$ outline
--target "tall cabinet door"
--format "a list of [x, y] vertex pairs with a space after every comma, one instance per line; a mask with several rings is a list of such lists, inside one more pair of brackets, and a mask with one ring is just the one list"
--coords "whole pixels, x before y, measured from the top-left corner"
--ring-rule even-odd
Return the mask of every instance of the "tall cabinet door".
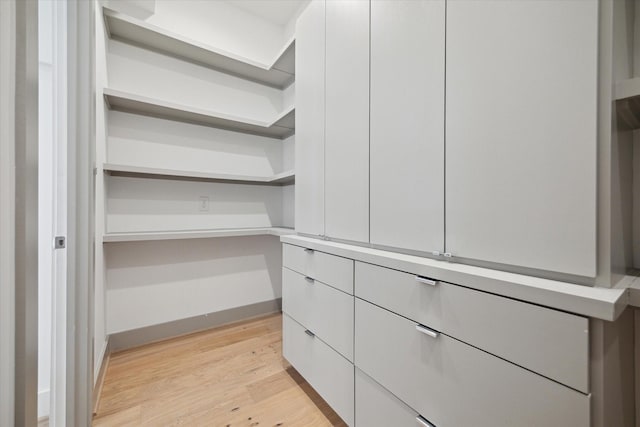
[[326, 92], [325, 153], [325, 222], [327, 237], [363, 242], [369, 242], [369, 0], [331, 0], [326, 2]]
[[403, 0], [399, 1], [371, 1], [371, 125], [370, 129], [371, 243], [420, 251], [444, 251], [444, 156], [445, 0]]
[[313, 0], [298, 19], [296, 26], [296, 135], [295, 157], [296, 173], [295, 198], [295, 230], [301, 234], [324, 235], [324, 147], [325, 82], [325, 0]]
[[512, 1], [456, 0], [447, 2], [446, 111], [446, 249], [455, 256], [543, 270], [593, 277], [596, 273], [596, 161], [598, 9], [598, 0], [526, 0]]

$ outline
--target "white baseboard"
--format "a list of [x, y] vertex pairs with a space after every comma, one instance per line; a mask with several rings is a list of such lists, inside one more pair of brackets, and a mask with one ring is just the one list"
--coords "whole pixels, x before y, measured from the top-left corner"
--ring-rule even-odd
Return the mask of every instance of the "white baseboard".
[[37, 399], [38, 413], [38, 419], [40, 420], [44, 418], [48, 418], [50, 413], [50, 390], [46, 389], [48, 390], [39, 391]]
[[97, 359], [94, 362], [94, 388], [96, 384], [97, 384], [101, 369], [103, 365], [105, 356], [106, 356], [109, 342], [107, 338], [104, 342], [102, 347], [100, 353], [96, 355]]

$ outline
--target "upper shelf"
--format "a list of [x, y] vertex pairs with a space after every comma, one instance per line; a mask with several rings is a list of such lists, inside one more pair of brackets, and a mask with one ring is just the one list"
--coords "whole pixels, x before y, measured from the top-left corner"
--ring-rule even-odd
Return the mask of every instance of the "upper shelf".
[[263, 228], [246, 228], [232, 229], [173, 231], [141, 232], [132, 232], [108, 233], [103, 236], [103, 243], [143, 241], [173, 240], [227, 237], [255, 236], [262, 235], [281, 236], [295, 233], [293, 229], [282, 227], [267, 227]]
[[178, 58], [205, 65], [232, 75], [277, 88], [285, 88], [295, 80], [295, 39], [290, 39], [270, 64], [261, 63], [176, 34], [141, 20], [104, 8], [103, 10], [107, 30], [110, 37], [156, 50]]
[[110, 172], [136, 174], [172, 177], [181, 177], [217, 181], [235, 181], [245, 183], [276, 184], [286, 184], [295, 182], [295, 175], [294, 171], [286, 171], [270, 176], [258, 176], [236, 175], [220, 173], [215, 173], [175, 170], [115, 164], [106, 163], [103, 166], [104, 171]]
[[619, 123], [621, 125], [628, 129], [640, 129], [640, 78], [631, 78], [616, 83], [614, 90], [614, 98], [616, 101], [616, 106]]
[[181, 105], [136, 94], [129, 93], [113, 89], [104, 88], [104, 96], [110, 108], [117, 110], [190, 123], [198, 124], [240, 132], [275, 138], [284, 139], [294, 134], [295, 120], [295, 110], [293, 106], [284, 111], [270, 122], [266, 122], [238, 117], [222, 113]]

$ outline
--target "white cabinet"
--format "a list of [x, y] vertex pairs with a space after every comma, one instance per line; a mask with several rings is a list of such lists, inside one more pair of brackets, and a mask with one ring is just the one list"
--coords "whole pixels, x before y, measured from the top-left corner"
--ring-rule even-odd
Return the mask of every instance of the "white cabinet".
[[444, 162], [445, 0], [405, 0], [401, 1], [371, 1], [371, 77], [370, 174], [371, 188], [370, 199], [371, 243], [393, 247], [430, 252], [444, 250]]
[[[326, 16], [325, 159], [325, 232], [328, 237], [363, 242], [369, 242], [369, 1], [356, 0], [326, 1]], [[302, 137], [298, 136], [297, 141], [302, 141]]]
[[324, 231], [324, 121], [325, 107], [324, 103], [325, 59], [325, 0], [314, 0], [299, 17], [296, 27], [296, 125], [297, 130], [295, 152], [295, 162], [297, 171], [295, 191], [295, 230], [300, 233], [323, 235]]
[[598, 4], [597, 0], [542, 0], [496, 1], [459, 0], [447, 2], [446, 101], [446, 250], [458, 257], [591, 277], [596, 275], [596, 223]]
[[306, 327], [331, 347], [352, 362], [353, 358], [353, 296], [340, 291], [323, 283], [300, 274], [287, 268], [283, 268], [283, 300], [282, 311]]
[[387, 427], [391, 426], [400, 427], [411, 427], [420, 426], [417, 422], [418, 414], [371, 378], [360, 370], [356, 368], [355, 373], [355, 416], [358, 421], [358, 426], [375, 427]]
[[344, 421], [349, 426], [354, 426], [354, 365], [290, 316], [285, 313], [283, 317], [283, 355], [291, 364]]
[[446, 335], [436, 333], [426, 327], [356, 298], [355, 309], [355, 365], [436, 426], [475, 426], [480, 427], [511, 426], [564, 426], [582, 427], [590, 425], [590, 396], [586, 395], [489, 354]]

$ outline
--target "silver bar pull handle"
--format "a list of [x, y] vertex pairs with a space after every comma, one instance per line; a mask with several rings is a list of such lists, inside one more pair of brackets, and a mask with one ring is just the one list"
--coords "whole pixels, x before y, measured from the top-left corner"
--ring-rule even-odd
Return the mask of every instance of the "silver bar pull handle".
[[432, 329], [420, 324], [416, 324], [416, 329], [420, 332], [433, 338], [437, 338], [441, 334], [440, 333]]
[[417, 425], [423, 427], [435, 427], [434, 425], [430, 423], [430, 422], [420, 415], [419, 414], [416, 418]]
[[309, 330], [307, 329], [306, 328], [305, 332], [308, 336], [313, 337], [315, 337], [315, 334]]
[[424, 277], [416, 275], [415, 278], [416, 281], [420, 283], [427, 284], [432, 286], [436, 286], [438, 283], [438, 281], [433, 279], [431, 279]]
[[308, 248], [304, 248], [304, 251], [308, 253], [313, 253], [314, 251], [314, 249]]
[[314, 283], [315, 281], [315, 279], [309, 276], [305, 276], [305, 280], [311, 283]]

